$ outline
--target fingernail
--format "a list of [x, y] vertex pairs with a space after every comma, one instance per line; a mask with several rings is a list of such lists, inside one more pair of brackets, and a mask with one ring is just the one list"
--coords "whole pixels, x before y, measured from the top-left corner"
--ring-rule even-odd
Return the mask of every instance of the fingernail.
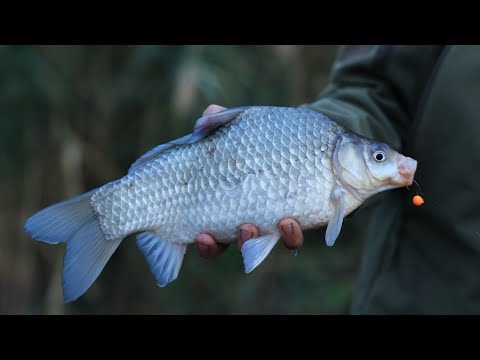
[[209, 246], [201, 243], [197, 243], [199, 250], [203, 252], [207, 252], [209, 250]]
[[253, 236], [253, 234], [247, 231], [241, 230], [241, 240], [244, 241], [251, 239]]
[[293, 228], [293, 224], [289, 223], [291, 224], [286, 225], [282, 225], [282, 229], [285, 234], [289, 236], [293, 235], [294, 231]]

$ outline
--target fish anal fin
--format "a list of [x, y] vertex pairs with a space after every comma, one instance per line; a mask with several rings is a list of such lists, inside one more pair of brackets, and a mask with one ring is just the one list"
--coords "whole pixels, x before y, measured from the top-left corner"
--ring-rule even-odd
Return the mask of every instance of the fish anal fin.
[[180, 244], [164, 240], [157, 232], [144, 232], [137, 235], [136, 239], [137, 245], [144, 255], [149, 265], [149, 267], [156, 280], [157, 284], [162, 287], [176, 279], [180, 270], [186, 250], [186, 244]]

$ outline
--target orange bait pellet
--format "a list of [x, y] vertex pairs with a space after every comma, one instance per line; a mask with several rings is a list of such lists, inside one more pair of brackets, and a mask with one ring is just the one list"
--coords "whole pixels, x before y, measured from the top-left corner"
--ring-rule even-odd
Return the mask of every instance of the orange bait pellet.
[[422, 206], [420, 205], [424, 204], [424, 199], [419, 195], [415, 195], [412, 200], [413, 204], [416, 206]]

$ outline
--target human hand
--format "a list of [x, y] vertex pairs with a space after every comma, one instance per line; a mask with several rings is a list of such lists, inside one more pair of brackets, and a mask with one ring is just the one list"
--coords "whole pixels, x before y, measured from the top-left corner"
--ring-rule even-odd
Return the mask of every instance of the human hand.
[[[289, 249], [297, 249], [301, 247], [303, 243], [303, 234], [300, 225], [296, 220], [290, 218], [286, 218], [282, 220], [278, 224], [284, 244]], [[217, 243], [211, 235], [204, 233], [202, 233], [197, 236], [196, 241], [197, 248], [201, 257], [208, 259], [211, 259], [221, 254], [227, 249], [228, 244]], [[244, 242], [248, 240], [259, 236], [259, 230], [254, 224], [244, 224], [240, 226], [237, 238], [237, 246], [240, 251]], [[204, 116], [225, 110], [227, 108], [213, 104], [207, 107], [203, 113]]]

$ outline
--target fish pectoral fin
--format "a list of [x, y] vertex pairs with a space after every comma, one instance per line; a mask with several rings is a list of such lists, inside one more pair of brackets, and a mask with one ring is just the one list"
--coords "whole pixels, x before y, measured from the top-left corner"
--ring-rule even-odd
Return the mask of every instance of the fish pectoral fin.
[[249, 273], [259, 265], [261, 264], [271, 251], [279, 239], [281, 235], [278, 230], [273, 233], [265, 235], [245, 241], [241, 249], [242, 254], [244, 261], [245, 273]]
[[145, 153], [132, 164], [128, 172], [128, 174], [138, 169], [165, 151], [174, 146], [192, 144], [204, 138], [214, 132], [220, 127], [232, 121], [240, 114], [251, 107], [249, 105], [244, 107], [239, 107], [227, 109], [223, 111], [209, 115], [204, 116], [198, 119], [194, 127], [194, 132], [177, 139], [164, 144], [159, 145]]
[[345, 194], [343, 190], [337, 187], [332, 191], [331, 199], [333, 204], [334, 212], [328, 224], [326, 232], [326, 238], [325, 238], [327, 246], [333, 246], [340, 232], [342, 227], [345, 210]]
[[136, 239], [137, 245], [144, 255], [147, 260], [150, 269], [156, 280], [157, 284], [161, 287], [176, 279], [180, 270], [186, 250], [186, 245], [163, 240], [158, 233], [152, 232], [144, 232], [137, 235]]

